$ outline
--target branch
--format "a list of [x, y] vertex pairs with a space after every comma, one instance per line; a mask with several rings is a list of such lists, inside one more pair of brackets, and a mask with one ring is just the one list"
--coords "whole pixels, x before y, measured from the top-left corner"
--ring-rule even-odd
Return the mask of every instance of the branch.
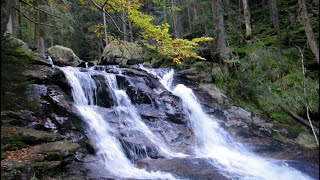
[[311, 128], [312, 128], [312, 129], [314, 132], [315, 133], [318, 135], [319, 135], [319, 130], [316, 128], [312, 126], [310, 126], [309, 122], [296, 114], [283, 106], [280, 104], [279, 104], [281, 108], [294, 118], [305, 125]]
[[36, 9], [37, 10], [49, 15], [59, 18], [62, 18], [62, 16], [55, 15], [41, 9], [37, 7], [36, 7], [29, 3], [24, 1], [25, 0], [21, 0], [19, 1], [30, 6]]
[[61, 27], [49, 24], [38, 22], [37, 22], [34, 20], [33, 20], [30, 18], [19, 9], [16, 7], [14, 8], [27, 19], [32, 22], [36, 24], [47, 26], [59, 28]]
[[114, 11], [116, 15], [122, 22], [122, 23], [126, 25], [126, 27], [129, 27], [130, 29], [129, 25], [124, 21], [126, 20], [123, 20], [121, 16], [120, 16], [112, 5], [107, 2], [109, 1], [106, 0], [103, 5], [103, 6], [100, 7], [104, 8], [105, 5], [107, 5]]
[[113, 23], [116, 27], [119, 32], [125, 35], [129, 36], [131, 34], [124, 33], [119, 27], [116, 23], [115, 21], [109, 13], [104, 10], [103, 9], [102, 7], [93, 0], [90, 1], [98, 8], [98, 9], [106, 14], [107, 14], [107, 16], [111, 19]]

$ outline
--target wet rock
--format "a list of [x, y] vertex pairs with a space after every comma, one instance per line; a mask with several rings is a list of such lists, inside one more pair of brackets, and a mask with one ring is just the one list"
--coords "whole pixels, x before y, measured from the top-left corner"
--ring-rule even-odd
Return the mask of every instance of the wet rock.
[[149, 120], [152, 120], [159, 117], [159, 111], [152, 106], [153, 105], [143, 104], [139, 104], [141, 105], [136, 105], [136, 108], [138, 112], [142, 117], [143, 118], [145, 118]]
[[152, 96], [154, 93], [154, 91], [144, 83], [144, 79], [140, 77], [134, 78], [127, 77], [121, 76], [116, 76], [119, 87], [119, 89], [124, 89], [128, 95], [131, 100], [133, 104], [151, 104], [152, 102]]
[[89, 67], [93, 67], [95, 64], [91, 62], [82, 61], [77, 67], [88, 68]]
[[123, 66], [128, 65], [139, 64], [145, 61], [143, 54], [143, 48], [138, 45], [137, 44], [124, 41], [117, 41], [115, 40], [111, 42], [105, 48], [98, 64], [103, 65], [121, 65]]
[[173, 174], [180, 178], [186, 178], [191, 180], [196, 179], [214, 179], [225, 180], [229, 179], [227, 178], [216, 168], [210, 163], [209, 163], [207, 159], [193, 158], [187, 158], [181, 159], [177, 158], [174, 158], [170, 159], [148, 159], [140, 160], [137, 165], [141, 168], [145, 168], [150, 171], [156, 171], [154, 170], [168, 172]]
[[166, 115], [169, 121], [180, 124], [185, 124], [187, 123], [187, 119], [184, 113], [182, 104], [182, 100], [178, 97], [174, 95], [170, 92], [167, 91], [160, 94], [160, 101], [162, 102], [158, 102], [158, 105], [159, 109], [164, 109]]
[[69, 48], [57, 45], [47, 49], [46, 51], [51, 58], [52, 58], [53, 62], [54, 65], [63, 66], [77, 66], [79, 65], [81, 61], [71, 49]]
[[126, 134], [121, 138], [120, 139], [121, 144], [130, 160], [134, 161], [135, 162], [140, 159], [146, 158], [147, 157], [154, 158], [158, 158], [163, 157], [156, 146], [143, 134], [141, 132], [135, 131], [131, 131], [129, 132], [125, 132]]
[[158, 134], [159, 134], [158, 138], [159, 137], [165, 141], [171, 148], [173, 151], [188, 154], [192, 154], [193, 152], [193, 145], [195, 142], [195, 138], [191, 130], [185, 125], [172, 123], [166, 121], [162, 121], [160, 120], [153, 123], [157, 130], [157, 131], [153, 133]]
[[113, 101], [108, 85], [106, 84], [106, 80], [104, 76], [100, 75], [93, 75], [92, 77], [96, 82], [97, 87], [96, 92], [97, 97], [96, 98], [98, 107], [99, 106], [108, 108], [114, 105]]

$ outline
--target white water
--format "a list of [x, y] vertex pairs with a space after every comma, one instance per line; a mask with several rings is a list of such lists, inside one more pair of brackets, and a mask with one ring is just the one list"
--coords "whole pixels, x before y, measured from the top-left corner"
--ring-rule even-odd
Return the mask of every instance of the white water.
[[313, 179], [308, 176], [295, 169], [290, 167], [282, 161], [262, 158], [247, 150], [240, 144], [234, 141], [223, 128], [221, 128], [215, 119], [208, 116], [202, 109], [200, 104], [191, 89], [182, 84], [179, 84], [171, 89], [174, 73], [172, 69], [162, 76], [157, 71], [140, 66], [140, 68], [158, 77], [161, 84], [174, 94], [180, 97], [183, 102], [184, 111], [188, 116], [191, 126], [196, 138], [196, 143], [194, 149], [197, 156], [204, 158], [209, 158], [213, 164], [221, 170], [228, 177], [233, 179], [276, 180], [293, 180], [297, 179], [302, 180]]
[[49, 64], [53, 65], [51, 66], [54, 67], [53, 61], [51, 57], [48, 55], [47, 59], [48, 59]]
[[111, 90], [112, 90], [112, 95], [116, 101], [117, 103], [117, 108], [120, 113], [124, 113], [129, 115], [128, 117], [130, 121], [128, 121], [132, 123], [131, 125], [141, 132], [154, 144], [159, 148], [163, 155], [167, 157], [183, 157], [187, 156], [181, 153], [176, 153], [171, 150], [170, 149], [163, 141], [155, 136], [151, 131], [143, 122], [134, 105], [132, 104], [130, 99], [124, 90], [120, 90], [117, 85], [116, 76], [113, 74], [103, 73], [106, 79], [106, 82]]
[[[127, 178], [150, 179], [175, 179], [171, 174], [158, 171], [154, 172], [148, 172], [145, 170], [136, 168], [125, 155], [120, 143], [117, 138], [113, 136], [113, 129], [109, 126], [108, 122], [104, 120], [102, 116], [95, 110], [96, 106], [95, 98], [96, 96], [96, 85], [94, 81], [91, 76], [95, 71], [91, 70], [88, 72], [80, 72], [79, 68], [69, 67], [63, 67], [59, 69], [61, 69], [64, 73], [69, 83], [72, 88], [72, 94], [75, 106], [78, 110], [89, 127], [90, 131], [89, 136], [93, 141], [98, 150], [97, 154], [101, 157], [107, 170], [117, 176]], [[119, 90], [114, 92], [121, 94], [124, 97], [124, 93]], [[122, 98], [125, 100], [126, 98]]]

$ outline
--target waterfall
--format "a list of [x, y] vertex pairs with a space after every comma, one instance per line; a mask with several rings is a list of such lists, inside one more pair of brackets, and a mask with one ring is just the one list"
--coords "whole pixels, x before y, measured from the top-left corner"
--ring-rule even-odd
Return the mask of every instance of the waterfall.
[[288, 166], [288, 164], [283, 161], [276, 160], [259, 157], [259, 156], [249, 151], [239, 143], [235, 142], [225, 130], [219, 126], [217, 120], [207, 115], [203, 110], [195, 95], [191, 89], [182, 84], [179, 84], [172, 88], [172, 83], [174, 74], [174, 70], [170, 70], [164, 73], [164, 71], [145, 68], [140, 64], [140, 68], [158, 77], [161, 84], [174, 94], [182, 99], [184, 110], [187, 115], [190, 122], [191, 128], [195, 135], [196, 139], [196, 143], [194, 147], [195, 154], [199, 157], [204, 158], [208, 158], [212, 164], [220, 169], [225, 176], [232, 179], [255, 179], [264, 179], [268, 180], [279, 179], [284, 180], [295, 179], [304, 180], [312, 178], [295, 169]]
[[130, 99], [124, 90], [120, 90], [117, 85], [116, 76], [113, 74], [104, 73], [102, 72], [104, 75], [109, 88], [112, 92], [111, 93], [117, 103], [117, 108], [120, 113], [124, 113], [129, 115], [130, 121], [135, 128], [139, 131], [143, 133], [152, 143], [157, 145], [161, 152], [167, 157], [184, 157], [187, 156], [181, 153], [176, 153], [170, 150], [170, 148], [160, 139], [155, 136], [151, 131], [143, 122], [135, 107], [131, 102]]
[[48, 63], [52, 65], [53, 68], [54, 66], [53, 61], [51, 57], [48, 55], [47, 57]]
[[[70, 67], [61, 67], [60, 69], [63, 71], [69, 84], [72, 88], [72, 95], [75, 106], [80, 113], [83, 119], [87, 124], [90, 130], [89, 135], [90, 138], [94, 143], [98, 151], [97, 154], [104, 161], [105, 169], [119, 177], [145, 179], [175, 179], [175, 177], [171, 174], [158, 171], [152, 172], [154, 171], [149, 172], [143, 169], [139, 169], [127, 158], [119, 141], [113, 134], [113, 129], [97, 110], [96, 101], [95, 97], [97, 97], [96, 93], [97, 87], [92, 75], [95, 74], [103, 74], [107, 79], [109, 85], [113, 87], [113, 91], [120, 109], [124, 107], [129, 110], [130, 103], [124, 91], [118, 89], [113, 76], [108, 74], [91, 69], [85, 72], [81, 72], [80, 68]], [[150, 136], [154, 136], [150, 130], [139, 120], [136, 120], [134, 125], [138, 126], [138, 129], [143, 130]], [[161, 147], [162, 151], [165, 152], [165, 147]], [[132, 115], [133, 111], [128, 113]], [[125, 101], [125, 105], [121, 103]], [[166, 152], [170, 155], [170, 151]], [[133, 117], [134, 120], [137, 117]]]

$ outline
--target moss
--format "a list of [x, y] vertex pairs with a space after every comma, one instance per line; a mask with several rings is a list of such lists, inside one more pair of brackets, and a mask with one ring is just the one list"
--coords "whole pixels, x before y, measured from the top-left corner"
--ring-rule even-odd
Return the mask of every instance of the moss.
[[[304, 130], [303, 126], [299, 126], [296, 124], [280, 123], [282, 124], [278, 124], [274, 126], [274, 128], [279, 129], [283, 129], [283, 128], [287, 130], [288, 130], [288, 135], [285, 137], [288, 138], [293, 139], [298, 137], [300, 133], [305, 132], [305, 128]], [[291, 123], [293, 122], [288, 122]]]
[[[21, 44], [17, 43], [14, 39], [7, 36], [2, 36], [1, 39], [1, 110], [10, 110], [29, 109], [33, 108], [30, 103], [25, 94], [27, 87], [31, 82], [27, 80], [27, 78], [21, 74], [30, 66], [32, 59], [34, 59], [32, 52], [21, 48]], [[26, 103], [20, 103], [24, 101]]]
[[17, 134], [13, 134], [13, 135], [6, 138], [2, 138], [1, 141], [2, 144], [9, 144], [8, 150], [16, 150], [26, 147], [26, 145], [24, 141], [24, 139], [21, 135]]
[[207, 68], [208, 64], [206, 63], [199, 62], [195, 64], [194, 63], [194, 67], [195, 67], [197, 71], [203, 71]]
[[274, 112], [271, 114], [271, 118], [282, 121], [285, 120], [285, 121], [290, 120], [292, 120], [292, 117], [286, 113], [281, 111], [277, 111], [275, 112]]

